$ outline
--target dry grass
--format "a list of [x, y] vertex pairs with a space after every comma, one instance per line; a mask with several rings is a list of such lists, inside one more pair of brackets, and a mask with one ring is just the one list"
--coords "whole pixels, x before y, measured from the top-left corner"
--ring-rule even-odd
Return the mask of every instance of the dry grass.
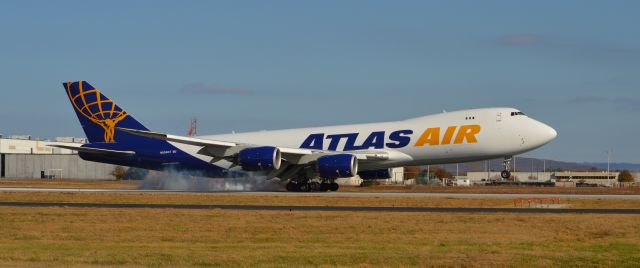
[[100, 180], [60, 180], [58, 179], [54, 180], [32, 179], [0, 179], [0, 187], [15, 187], [38, 188], [58, 188], [62, 189], [66, 188], [75, 189], [85, 189], [89, 188], [102, 189], [137, 189], [141, 181], [122, 181]]
[[[464, 207], [501, 208], [514, 207], [513, 199], [507, 198], [463, 198], [441, 197], [342, 197], [320, 196], [304, 196], [245, 194], [193, 193], [174, 193], [170, 194], [156, 193], [22, 193], [6, 193], [0, 193], [0, 202], [49, 202], [72, 203], [124, 203], [147, 204], [192, 204], [215, 205], [278, 205], [301, 206], [371, 206], [394, 207]], [[559, 199], [565, 208], [603, 208], [636, 209], [640, 208], [640, 199]], [[528, 207], [526, 201], [524, 206]]]
[[626, 215], [537, 215], [493, 214], [393, 213], [227, 211], [223, 210], [36, 208], [35, 208], [0, 207], [0, 266], [44, 267], [131, 266], [173, 267], [178, 266], [241, 266], [245, 267], [354, 266], [364, 267], [379, 266], [529, 266], [533, 267], [562, 266], [598, 266], [637, 267], [640, 263], [640, 216]]
[[[638, 267], [640, 261], [640, 215], [514, 214], [326, 212], [302, 212], [164, 209], [117, 209], [10, 207], [0, 207], [0, 266], [50, 267], [125, 266], [135, 267], [214, 266], [270, 267], [327, 266], [422, 266], [603, 266]], [[0, 193], [0, 202], [18, 201], [34, 202], [138, 203], [304, 205], [468, 207], [508, 207], [513, 205], [510, 199], [360, 197], [356, 198], [217, 194], [147, 194], [79, 193]], [[595, 200], [574, 199], [564, 201], [575, 207], [638, 208], [639, 200]]]
[[369, 187], [341, 187], [339, 191], [356, 192], [418, 192], [441, 193], [474, 193], [487, 194], [491, 193], [496, 194], [581, 194], [606, 194], [629, 195], [635, 195], [640, 194], [640, 187], [636, 186], [632, 187], [615, 188], [597, 187], [542, 187], [520, 186], [482, 186], [460, 187], [449, 187], [422, 185], [387, 185], [380, 185]]

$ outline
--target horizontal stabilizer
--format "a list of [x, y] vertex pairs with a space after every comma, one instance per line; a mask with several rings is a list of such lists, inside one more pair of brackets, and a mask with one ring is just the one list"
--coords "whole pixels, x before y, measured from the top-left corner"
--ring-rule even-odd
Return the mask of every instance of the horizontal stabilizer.
[[118, 157], [122, 157], [135, 155], [135, 152], [131, 151], [122, 151], [102, 149], [86, 147], [66, 145], [61, 145], [54, 144], [50, 145], [47, 145], [51, 147], [56, 147], [65, 149], [74, 150], [80, 152], [86, 153], [97, 154], [108, 156]]
[[124, 128], [117, 127], [118, 130], [135, 135], [156, 139], [186, 144], [198, 146], [211, 146], [230, 147], [234, 147], [238, 145], [238, 144], [230, 142], [221, 141], [217, 141], [205, 139], [179, 136], [149, 131], [140, 130]]

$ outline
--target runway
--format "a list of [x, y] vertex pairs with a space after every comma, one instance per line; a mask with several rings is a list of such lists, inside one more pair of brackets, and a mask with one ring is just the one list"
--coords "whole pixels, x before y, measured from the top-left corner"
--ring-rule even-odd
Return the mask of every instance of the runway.
[[635, 215], [640, 214], [640, 209], [563, 209], [541, 208], [464, 208], [420, 207], [381, 207], [327, 206], [273, 206], [251, 205], [193, 205], [171, 204], [130, 204], [96, 203], [75, 203], [41, 202], [0, 202], [0, 207], [60, 207], [83, 208], [99, 208], [150, 209], [206, 209], [213, 210], [218, 209], [227, 210], [272, 211], [287, 211], [291, 212], [298, 211], [346, 212], [395, 212], [428, 213], [499, 213], [552, 214], [630, 214]]
[[0, 192], [27, 192], [74, 193], [131, 193], [176, 194], [229, 195], [258, 195], [281, 196], [308, 196], [331, 197], [412, 197], [455, 198], [527, 198], [536, 197], [540, 198], [545, 197], [557, 197], [565, 199], [640, 199], [640, 195], [603, 195], [595, 194], [591, 195], [579, 194], [489, 194], [467, 193], [422, 193], [400, 192], [301, 192], [236, 192], [232, 191], [216, 192], [203, 192], [183, 191], [161, 190], [133, 190], [111, 189], [73, 189], [43, 188], [20, 188], [7, 187], [0, 188]]

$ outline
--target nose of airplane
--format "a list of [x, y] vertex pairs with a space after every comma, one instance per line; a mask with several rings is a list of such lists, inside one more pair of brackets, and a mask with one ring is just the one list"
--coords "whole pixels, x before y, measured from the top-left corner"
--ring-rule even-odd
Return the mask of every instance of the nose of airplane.
[[546, 144], [550, 142], [557, 137], [557, 131], [551, 127], [541, 122], [534, 120], [535, 122], [531, 130], [531, 134], [535, 137], [531, 137], [532, 145], [536, 146], [540, 146]]
[[513, 135], [514, 139], [510, 139], [513, 145], [517, 144], [520, 151], [530, 151], [545, 145], [549, 143], [556, 138], [558, 134], [555, 129], [541, 122], [529, 117], [524, 117], [519, 120], [513, 120], [516, 131], [518, 135]]
[[556, 138], [558, 136], [558, 132], [556, 132], [556, 130], [546, 124], [542, 123], [540, 123], [540, 129], [539, 131], [541, 138], [547, 142], [549, 142]]
[[546, 127], [545, 132], [548, 140], [550, 141], [556, 138], [557, 136], [557, 131], [551, 127], [545, 124]]

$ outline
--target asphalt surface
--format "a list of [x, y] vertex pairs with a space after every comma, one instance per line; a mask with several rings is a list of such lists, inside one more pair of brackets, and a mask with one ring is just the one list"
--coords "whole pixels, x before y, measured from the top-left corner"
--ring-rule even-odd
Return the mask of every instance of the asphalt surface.
[[350, 212], [403, 212], [426, 213], [519, 213], [552, 214], [640, 214], [640, 209], [563, 209], [541, 208], [453, 208], [431, 207], [375, 207], [331, 206], [273, 206], [251, 205], [198, 205], [176, 204], [120, 204], [98, 203], [79, 203], [29, 202], [0, 202], [0, 207], [61, 207], [84, 208], [113, 208], [136, 209], [209, 209], [236, 210], [263, 211], [301, 211]]
[[640, 195], [602, 195], [596, 194], [592, 195], [578, 194], [486, 194], [464, 193], [415, 193], [399, 192], [395, 193], [385, 192], [380, 193], [372, 192], [276, 192], [236, 192], [232, 191], [218, 192], [201, 192], [183, 191], [161, 190], [133, 190], [111, 189], [68, 189], [46, 188], [20, 188], [7, 187], [0, 188], [0, 192], [41, 192], [64, 193], [143, 193], [166, 194], [202, 194], [206, 195], [210, 194], [221, 195], [259, 195], [282, 196], [310, 196], [333, 197], [432, 197], [455, 198], [510, 198], [553, 197], [576, 199], [640, 199]]

